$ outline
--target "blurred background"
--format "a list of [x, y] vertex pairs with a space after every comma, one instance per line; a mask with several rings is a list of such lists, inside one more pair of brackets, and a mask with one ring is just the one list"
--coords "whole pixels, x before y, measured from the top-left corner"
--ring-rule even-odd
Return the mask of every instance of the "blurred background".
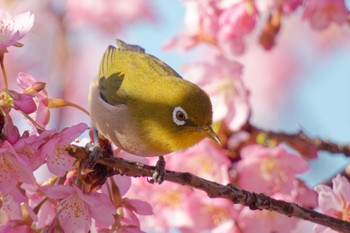
[[[132, 44], [137, 44], [145, 48], [147, 52], [154, 55], [167, 63], [181, 74], [183, 65], [202, 61], [210, 56], [210, 50], [205, 46], [199, 46], [192, 50], [184, 52], [174, 50], [164, 51], [164, 43], [183, 30], [185, 11], [183, 3], [177, 0], [156, 0], [152, 1], [140, 0], [117, 1], [69, 0], [56, 1], [52, 0], [1, 0], [1, 9], [8, 12], [13, 16], [30, 10], [35, 16], [34, 25], [30, 33], [22, 40], [24, 47], [20, 48], [11, 47], [5, 57], [5, 64], [11, 83], [9, 87], [16, 90], [15, 78], [19, 71], [27, 73], [39, 80], [46, 82], [49, 98], [63, 98], [87, 108], [87, 97], [89, 82], [96, 75], [101, 57], [105, 49], [118, 38]], [[271, 51], [265, 51], [257, 42], [257, 33], [262, 27], [261, 22], [247, 38], [247, 52], [235, 59], [244, 65], [242, 79], [249, 91], [252, 108], [252, 122], [261, 128], [287, 132], [302, 130], [310, 136], [328, 139], [338, 143], [350, 143], [350, 38], [349, 25], [340, 26], [332, 25], [324, 31], [314, 31], [309, 24], [303, 21], [300, 12], [298, 11], [283, 18], [280, 32], [277, 38], [276, 45]], [[303, 176], [311, 187], [332, 176], [350, 161], [342, 155], [321, 152], [318, 159], [310, 162], [311, 170]], [[48, 128], [63, 128], [81, 122], [89, 122], [88, 116], [76, 109], [66, 108], [61, 110], [54, 109], [51, 113], [51, 122]], [[267, 17], [262, 14], [261, 18]]]

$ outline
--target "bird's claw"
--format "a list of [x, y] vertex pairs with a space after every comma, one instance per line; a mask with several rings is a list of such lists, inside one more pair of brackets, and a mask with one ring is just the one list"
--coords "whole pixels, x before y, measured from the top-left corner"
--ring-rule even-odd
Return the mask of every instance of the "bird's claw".
[[166, 172], [165, 167], [166, 163], [164, 157], [162, 156], [160, 156], [156, 164], [154, 173], [152, 174], [152, 178], [148, 179], [148, 182], [154, 184], [152, 183], [156, 183], [161, 184], [164, 180], [164, 176]]
[[87, 159], [83, 161], [83, 168], [88, 169], [93, 169], [97, 162], [97, 161], [101, 156], [101, 147], [99, 146], [88, 147], [89, 150], [93, 149], [92, 150]]

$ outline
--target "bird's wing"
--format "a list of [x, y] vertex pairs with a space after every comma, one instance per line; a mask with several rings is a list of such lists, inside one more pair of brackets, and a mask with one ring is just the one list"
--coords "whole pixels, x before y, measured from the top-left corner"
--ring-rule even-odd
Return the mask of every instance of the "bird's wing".
[[145, 53], [145, 51], [142, 47], [135, 45], [130, 45], [120, 40], [117, 40], [118, 48], [111, 46], [108, 47], [103, 56], [100, 65], [98, 76], [98, 85], [101, 96], [107, 103], [115, 105], [124, 103], [122, 84], [126, 78], [131, 82], [138, 82], [139, 79], [151, 79], [156, 76], [160, 77], [169, 76], [176, 78], [183, 78], [169, 66], [157, 58], [149, 54]]

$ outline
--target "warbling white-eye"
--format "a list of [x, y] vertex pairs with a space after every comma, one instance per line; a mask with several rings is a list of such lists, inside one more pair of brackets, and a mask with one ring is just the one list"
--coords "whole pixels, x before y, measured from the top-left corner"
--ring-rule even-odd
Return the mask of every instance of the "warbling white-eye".
[[[144, 49], [135, 45], [129, 45], [117, 39], [118, 48], [109, 46], [103, 56], [97, 77], [91, 83], [89, 93], [89, 103], [92, 127], [120, 148], [132, 154], [140, 156], [161, 156], [156, 166], [165, 166], [163, 155], [192, 146], [207, 137], [219, 142], [219, 139], [211, 127], [212, 121], [212, 106], [208, 95], [196, 85], [184, 79], [166, 64], [150, 54], [145, 53]], [[156, 180], [159, 174], [154, 174]]]

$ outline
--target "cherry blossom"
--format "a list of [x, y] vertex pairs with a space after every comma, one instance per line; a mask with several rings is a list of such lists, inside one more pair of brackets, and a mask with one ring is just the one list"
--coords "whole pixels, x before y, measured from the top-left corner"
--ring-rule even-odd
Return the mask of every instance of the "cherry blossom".
[[219, 21], [220, 29], [219, 33], [220, 33], [223, 39], [230, 39], [236, 37], [247, 35], [249, 33], [254, 29], [256, 22], [257, 11], [254, 5], [247, 1], [241, 1], [225, 9], [225, 10], [220, 16]]
[[54, 134], [51, 139], [42, 146], [40, 154], [40, 158], [47, 158], [47, 165], [49, 170], [54, 174], [59, 176], [63, 176], [67, 172], [71, 170], [73, 166], [74, 158], [69, 155], [66, 150], [69, 144], [88, 128], [88, 127], [85, 123], [81, 123], [74, 126], [64, 129], [59, 133]]
[[269, 195], [277, 192], [281, 193], [290, 194], [294, 187], [294, 182], [297, 174], [304, 173], [307, 169], [307, 163], [299, 156], [288, 152], [284, 149], [280, 147], [269, 148], [259, 145], [251, 145], [241, 149], [241, 154], [242, 160], [239, 161], [236, 168], [239, 175], [239, 183], [242, 188], [251, 191], [264, 193]]
[[152, 206], [154, 214], [151, 218], [140, 216], [140, 220], [142, 225], [145, 229], [149, 228], [161, 232], [169, 232], [173, 228], [192, 227], [194, 223], [191, 217], [185, 208], [183, 203], [192, 193], [191, 189], [183, 186], [180, 186], [170, 182], [165, 182], [158, 186], [151, 185], [145, 180], [134, 180], [131, 188], [128, 194], [128, 198], [137, 198], [142, 200], [146, 200]]
[[[229, 178], [228, 169], [231, 164], [227, 156], [227, 151], [223, 150], [213, 143], [208, 139], [190, 148], [185, 151], [172, 154], [167, 160], [167, 167], [174, 170], [192, 173], [205, 179], [222, 183], [229, 183]], [[186, 158], [186, 163], [182, 163], [184, 158]]]
[[24, 194], [22, 190], [21, 191], [18, 187], [14, 187], [10, 192], [6, 194], [4, 193], [0, 193], [0, 201], [1, 205], [0, 211], [4, 213], [3, 217], [4, 219], [6, 215], [7, 220], [18, 220], [22, 219], [21, 203], [27, 201], [27, 198]]
[[196, 190], [184, 199], [183, 203], [183, 207], [190, 216], [191, 217], [192, 225], [189, 227], [183, 227], [180, 229], [188, 230], [189, 232], [194, 231], [202, 232], [209, 231], [212, 229], [218, 228], [223, 225], [230, 223], [230, 230], [234, 230], [237, 225], [235, 221], [238, 216], [238, 212], [229, 200], [221, 199], [208, 199], [206, 194]]
[[185, 6], [186, 10], [184, 22], [184, 27], [185, 29], [176, 36], [167, 42], [164, 46], [165, 49], [178, 48], [182, 50], [186, 50], [192, 48], [197, 45], [198, 42], [204, 42], [215, 45], [216, 43], [216, 35], [218, 28], [218, 17], [220, 12], [216, 5], [216, 1], [214, 0], [203, 1], [195, 0], [188, 0], [183, 2]]
[[93, 218], [97, 221], [100, 226], [108, 226], [113, 224], [116, 210], [106, 195], [101, 193], [96, 193], [84, 194], [80, 189], [75, 186], [55, 185], [57, 186], [45, 187], [41, 188], [48, 197], [52, 199], [57, 199], [59, 202], [57, 207], [59, 210], [57, 213], [60, 225], [65, 232], [88, 232], [90, 228], [92, 219]]
[[12, 45], [14, 45], [28, 33], [32, 27], [34, 22], [34, 15], [29, 12], [26, 12], [22, 14], [18, 15], [13, 18], [7, 13], [1, 10], [0, 13], [0, 50], [2, 51], [6, 51], [6, 48]]
[[0, 149], [0, 192], [5, 193], [5, 194], [10, 192], [14, 189], [18, 182], [27, 183], [33, 183], [35, 180], [28, 158], [24, 157], [17, 153], [13, 147], [7, 140], [2, 142]]
[[344, 0], [304, 0], [305, 8], [303, 15], [303, 18], [311, 23], [311, 27], [317, 30], [322, 30], [326, 28], [333, 23], [340, 25], [344, 24], [348, 22], [348, 18], [349, 12], [346, 7]]
[[21, 186], [26, 192], [25, 191], [26, 196], [30, 202], [29, 204], [31, 209], [37, 209], [36, 212], [37, 218], [33, 219], [33, 225], [37, 228], [43, 229], [51, 224], [56, 215], [56, 211], [57, 201], [48, 199], [46, 195], [42, 190], [40, 185], [36, 184], [22, 184]]
[[39, 135], [22, 136], [13, 146], [16, 152], [21, 155], [29, 159], [33, 171], [37, 169], [38, 167], [42, 165], [45, 160], [45, 157], [40, 156], [40, 152], [39, 147], [41, 147], [46, 141], [50, 139], [55, 132], [55, 130], [47, 130], [45, 131]]
[[164, 47], [165, 49], [178, 48], [181, 50], [187, 50], [192, 48], [201, 42], [211, 45], [218, 49], [221, 53], [229, 58], [231, 58], [236, 55], [240, 55], [244, 53], [245, 49], [243, 37], [250, 33], [255, 27], [258, 12], [253, 1], [221, 1], [209, 0], [205, 1], [197, 0], [188, 0], [184, 2], [186, 12], [184, 26], [185, 29], [176, 36], [167, 42]]
[[[217, 36], [219, 43], [222, 48], [222, 53], [227, 55], [228, 57], [232, 56], [231, 53], [234, 55], [240, 55], [244, 53], [245, 49], [243, 39], [243, 37], [252, 32], [255, 27], [256, 23], [256, 17], [258, 16], [258, 12], [255, 6], [252, 1], [240, 1], [224, 9], [219, 18], [219, 28]], [[226, 52], [229, 51], [229, 53]]]
[[[129, 177], [116, 175], [110, 178], [101, 188], [102, 193], [109, 194], [107, 186], [111, 186], [113, 187], [109, 189], [115, 190], [112, 195], [113, 204], [117, 207], [118, 211], [118, 224], [105, 230], [97, 221], [96, 226], [99, 231], [107, 230], [116, 230], [122, 232], [141, 232], [140, 226], [139, 215], [144, 216], [153, 214], [152, 206], [147, 202], [142, 200], [125, 197], [125, 195], [128, 191], [131, 186], [131, 178]], [[113, 186], [113, 185], [117, 185], [117, 187]]]
[[24, 92], [30, 92], [34, 97], [34, 101], [36, 102], [37, 106], [36, 117], [36, 121], [41, 127], [45, 128], [45, 127], [48, 123], [50, 116], [50, 112], [48, 106], [48, 98], [46, 90], [44, 88], [44, 83], [40, 82], [38, 82], [35, 78], [28, 74], [21, 72], [17, 75], [17, 81], [18, 85], [22, 88]]
[[204, 89], [209, 95], [211, 99], [213, 107], [213, 121], [223, 121], [232, 130], [239, 130], [246, 122], [250, 113], [250, 107], [248, 101], [248, 92], [245, 88], [241, 80], [242, 66], [241, 64], [235, 61], [228, 60], [222, 56], [218, 56], [213, 63], [201, 62], [184, 66], [184, 75], [187, 79], [196, 83]]
[[[319, 206], [322, 212], [329, 215], [340, 219], [346, 221], [350, 221], [350, 183], [348, 179], [339, 174], [332, 180], [333, 188], [325, 185], [319, 185], [314, 188], [318, 194], [318, 198]], [[314, 232], [319, 233], [328, 233], [337, 232], [330, 229], [320, 225], [316, 225]]]

